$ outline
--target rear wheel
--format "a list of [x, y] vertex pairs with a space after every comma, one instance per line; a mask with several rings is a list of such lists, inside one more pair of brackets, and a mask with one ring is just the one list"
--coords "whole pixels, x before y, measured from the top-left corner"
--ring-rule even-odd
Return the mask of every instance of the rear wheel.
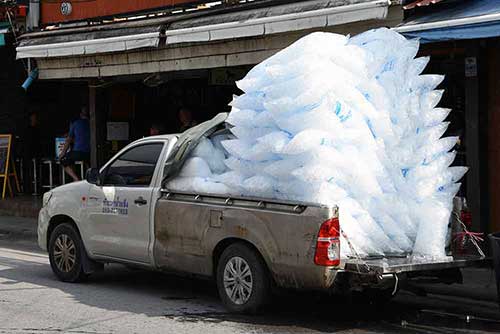
[[51, 234], [49, 244], [49, 259], [51, 267], [54, 273], [61, 281], [68, 282], [79, 282], [87, 277], [83, 269], [82, 258], [84, 250], [82, 244], [81, 239], [77, 231], [71, 224], [64, 223], [57, 226]]
[[266, 266], [261, 256], [249, 247], [241, 243], [237, 243], [232, 245], [225, 249], [220, 258], [217, 268], [217, 285], [220, 297], [224, 304], [230, 311], [240, 313], [255, 313], [267, 302], [270, 289], [270, 281]]

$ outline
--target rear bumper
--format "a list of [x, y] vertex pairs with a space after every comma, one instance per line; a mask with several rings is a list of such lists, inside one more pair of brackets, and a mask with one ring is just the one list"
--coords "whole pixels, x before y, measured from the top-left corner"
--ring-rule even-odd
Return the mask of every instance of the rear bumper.
[[328, 291], [334, 284], [338, 271], [338, 267], [329, 267], [313, 265], [300, 265], [295, 266], [285, 265], [273, 265], [272, 275], [278, 287], [300, 290], [311, 290]]
[[392, 274], [427, 271], [433, 271], [454, 268], [461, 268], [481, 265], [487, 259], [479, 256], [468, 256], [466, 257], [451, 257], [448, 259], [433, 261], [421, 259], [423, 260], [414, 259], [410, 257], [402, 258], [395, 258], [373, 259], [359, 260], [349, 259], [345, 264], [345, 271], [349, 272], [364, 273], [368, 274], [371, 273], [380, 275], [385, 274]]
[[459, 268], [478, 266], [485, 263], [486, 259], [481, 257], [456, 257], [439, 261], [420, 261], [410, 258], [367, 259], [362, 261], [358, 261], [351, 259], [342, 262], [340, 267], [325, 267], [313, 265], [290, 266], [280, 265], [274, 267], [273, 278], [279, 287], [301, 290], [313, 290], [334, 293], [347, 293], [352, 290], [361, 291], [367, 289], [392, 289], [396, 291], [413, 277], [430, 276], [441, 282], [444, 278], [448, 281], [450, 272], [460, 274]]

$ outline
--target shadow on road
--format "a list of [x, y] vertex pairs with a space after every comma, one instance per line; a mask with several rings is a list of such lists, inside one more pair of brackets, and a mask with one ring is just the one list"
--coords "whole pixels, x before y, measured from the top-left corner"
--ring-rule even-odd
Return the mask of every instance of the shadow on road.
[[[375, 307], [370, 305], [353, 304], [344, 299], [333, 297], [318, 296], [308, 293], [287, 293], [274, 297], [273, 303], [269, 305], [263, 314], [252, 316], [228, 314], [220, 303], [213, 282], [133, 269], [118, 265], [108, 265], [104, 271], [91, 276], [87, 282], [76, 284], [63, 283], [57, 280], [52, 273], [45, 255], [27, 250], [25, 245], [13, 243], [0, 243], [0, 290], [25, 289], [46, 289], [53, 290], [55, 295], [62, 293], [70, 296], [75, 302], [105, 310], [109, 310], [143, 314], [149, 317], [162, 317], [181, 322], [213, 323], [230, 322], [243, 324], [247, 327], [262, 330], [277, 331], [281, 328], [287, 328], [287, 332], [302, 332], [311, 330], [325, 332], [362, 329], [377, 333], [425, 333], [454, 333], [458, 331], [480, 330], [487, 332], [500, 332], [500, 321], [476, 318], [500, 318], [499, 309], [492, 309], [491, 305], [469, 305], [472, 301], [457, 301], [432, 297], [418, 297], [404, 293], [393, 301], [384, 306]], [[467, 323], [466, 314], [474, 315]]]

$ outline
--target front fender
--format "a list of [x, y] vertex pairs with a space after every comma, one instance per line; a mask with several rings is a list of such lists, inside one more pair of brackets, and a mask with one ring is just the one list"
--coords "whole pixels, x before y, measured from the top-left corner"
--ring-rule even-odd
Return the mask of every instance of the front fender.
[[42, 208], [39, 213], [38, 222], [38, 244], [43, 250], [47, 251], [47, 242], [49, 237], [48, 232], [51, 224], [63, 221], [66, 218], [74, 222], [81, 234], [83, 242], [85, 243], [85, 221], [84, 221], [86, 205], [86, 198], [89, 188], [89, 183], [82, 181], [62, 186], [54, 189], [49, 201]]

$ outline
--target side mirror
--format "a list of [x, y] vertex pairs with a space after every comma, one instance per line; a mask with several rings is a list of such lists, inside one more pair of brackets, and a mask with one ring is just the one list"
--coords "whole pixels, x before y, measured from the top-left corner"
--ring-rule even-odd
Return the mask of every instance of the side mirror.
[[86, 173], [86, 181], [91, 184], [99, 185], [101, 180], [100, 179], [100, 174], [98, 169], [96, 168], [89, 168]]

